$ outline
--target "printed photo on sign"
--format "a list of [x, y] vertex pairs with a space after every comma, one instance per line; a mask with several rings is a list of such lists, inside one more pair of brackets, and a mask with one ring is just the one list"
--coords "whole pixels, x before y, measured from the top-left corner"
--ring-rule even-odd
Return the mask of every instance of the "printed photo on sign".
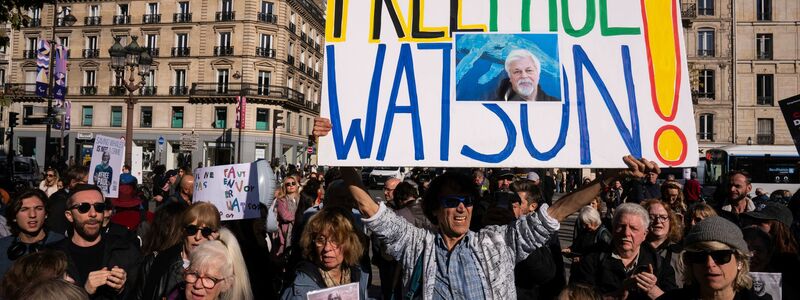
[[97, 135], [92, 149], [89, 177], [89, 183], [97, 185], [105, 196], [115, 198], [118, 196], [119, 179], [123, 162], [125, 150], [125, 143], [120, 139]]
[[340, 300], [355, 299], [359, 299], [359, 283], [351, 283], [343, 285], [325, 289], [310, 292], [306, 295], [308, 300]]
[[484, 34], [459, 34], [455, 35], [456, 61], [455, 73], [456, 83], [456, 101], [561, 101], [561, 91], [558, 46], [558, 34]]
[[782, 290], [782, 273], [753, 272], [750, 273], [753, 279], [753, 292], [763, 300], [779, 300], [783, 299]]

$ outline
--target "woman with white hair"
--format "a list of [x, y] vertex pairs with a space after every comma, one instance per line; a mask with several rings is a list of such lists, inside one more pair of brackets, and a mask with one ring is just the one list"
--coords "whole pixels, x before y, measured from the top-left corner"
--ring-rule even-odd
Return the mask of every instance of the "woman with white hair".
[[[220, 228], [218, 240], [208, 241], [199, 245], [191, 254], [189, 267], [184, 271], [185, 291], [182, 295], [174, 294], [179, 300], [183, 295], [186, 299], [223, 300], [252, 300], [253, 296], [245, 263], [238, 242], [232, 232], [225, 228]], [[172, 296], [167, 299], [174, 299]]]
[[572, 245], [566, 248], [562, 249], [562, 254], [567, 257], [572, 259], [573, 264], [579, 263], [581, 257], [589, 253], [605, 251], [610, 247], [612, 237], [610, 232], [603, 224], [599, 212], [593, 206], [585, 206], [580, 210], [578, 218], [583, 229], [574, 241]]

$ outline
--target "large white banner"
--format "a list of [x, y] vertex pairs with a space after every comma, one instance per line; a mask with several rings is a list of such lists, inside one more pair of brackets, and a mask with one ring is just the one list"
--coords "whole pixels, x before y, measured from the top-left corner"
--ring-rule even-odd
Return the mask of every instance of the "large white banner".
[[101, 135], [96, 135], [91, 157], [89, 173], [89, 183], [97, 185], [106, 197], [114, 198], [118, 197], [119, 179], [123, 163], [125, 151], [125, 143], [123, 139], [109, 137]]
[[694, 166], [699, 162], [679, 0], [604, 0], [594, 1], [538, 0], [505, 1], [493, 0], [453, 0], [449, 1], [399, 0], [364, 1], [328, 0], [325, 57], [321, 115], [331, 119], [335, 129], [319, 143], [319, 158], [322, 165], [423, 166], [585, 167], [624, 167], [621, 157], [628, 154], [658, 161], [663, 166]]
[[270, 207], [274, 198], [275, 179], [274, 174], [268, 164], [263, 159], [252, 163], [248, 163], [198, 168], [195, 172], [195, 184], [193, 196], [193, 202], [209, 202], [215, 205], [220, 212], [221, 220], [235, 220], [255, 218], [260, 218], [259, 202], [265, 205], [265, 207]]

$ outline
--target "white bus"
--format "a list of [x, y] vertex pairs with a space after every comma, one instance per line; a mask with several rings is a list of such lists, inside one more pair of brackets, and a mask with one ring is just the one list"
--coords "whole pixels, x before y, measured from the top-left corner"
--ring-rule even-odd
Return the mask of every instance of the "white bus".
[[705, 164], [703, 172], [703, 184], [707, 186], [717, 186], [721, 180], [725, 180], [725, 174], [732, 170], [744, 170], [750, 174], [753, 190], [760, 187], [769, 193], [776, 190], [788, 190], [793, 193], [800, 188], [800, 156], [794, 146], [758, 145], [732, 145], [706, 151]]

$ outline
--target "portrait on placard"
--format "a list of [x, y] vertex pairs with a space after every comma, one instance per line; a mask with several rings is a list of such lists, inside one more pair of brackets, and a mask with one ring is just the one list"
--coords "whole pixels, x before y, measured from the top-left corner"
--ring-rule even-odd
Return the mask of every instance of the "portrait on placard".
[[523, 33], [513, 34], [481, 33], [479, 34], [456, 34], [455, 39], [455, 53], [456, 101], [520, 101], [555, 102], [562, 101], [559, 66], [558, 34], [541, 34]]

